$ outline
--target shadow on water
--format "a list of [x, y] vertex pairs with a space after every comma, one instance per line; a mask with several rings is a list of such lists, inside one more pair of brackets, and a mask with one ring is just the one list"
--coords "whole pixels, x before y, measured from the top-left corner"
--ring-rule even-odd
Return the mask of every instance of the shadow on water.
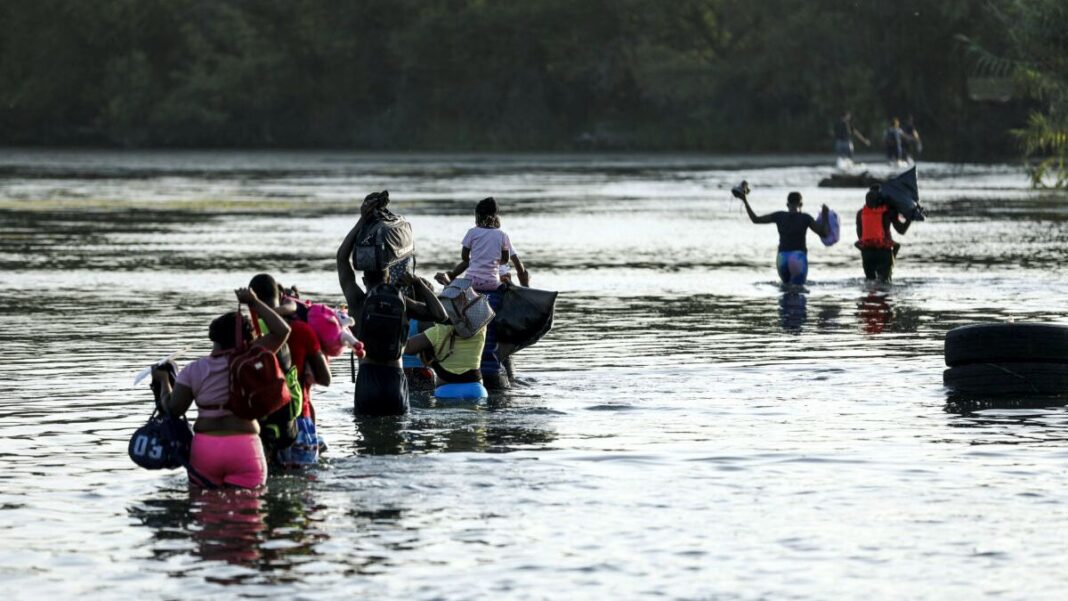
[[781, 296], [779, 302], [779, 310], [781, 322], [781, 326], [784, 331], [790, 333], [800, 333], [803, 326], [807, 320], [807, 302], [806, 295], [800, 291], [787, 290]]

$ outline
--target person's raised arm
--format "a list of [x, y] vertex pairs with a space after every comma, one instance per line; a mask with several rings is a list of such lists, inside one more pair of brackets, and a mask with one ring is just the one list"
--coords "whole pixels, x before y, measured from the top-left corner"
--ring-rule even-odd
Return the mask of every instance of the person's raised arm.
[[771, 223], [774, 222], [774, 216], [771, 214], [760, 216], [756, 215], [752, 209], [746, 197], [742, 197], [742, 201], [745, 207], [747, 213], [752, 223], [759, 224]]
[[463, 246], [461, 252], [461, 259], [451, 271], [435, 273], [435, 280], [443, 285], [447, 285], [453, 280], [466, 271], [470, 263], [470, 253], [471, 251], [469, 247]]
[[815, 219], [808, 225], [811, 230], [822, 238], [827, 236], [830, 230], [829, 219], [829, 210], [828, 206], [824, 204], [821, 210], [821, 218], [818, 223]]
[[276, 352], [286, 341], [290, 333], [290, 326], [270, 307], [261, 301], [250, 288], [240, 288], [235, 291], [238, 301], [248, 304], [255, 316], [263, 320], [268, 330], [267, 334], [257, 339], [254, 344], [263, 347], [272, 352]]
[[400, 283], [412, 286], [414, 298], [405, 297], [406, 306], [410, 317], [414, 317], [423, 321], [430, 321], [436, 323], [448, 323], [448, 316], [429, 283], [422, 279], [406, 273]]
[[356, 273], [352, 265], [351, 258], [352, 252], [360, 226], [358, 223], [349, 232], [337, 251], [336, 260], [339, 282], [343, 293], [350, 308], [354, 311], [358, 312], [367, 296], [357, 283]]
[[895, 211], [891, 217], [890, 223], [898, 233], [904, 235], [909, 228], [912, 222], [910, 219], [905, 218], [903, 223], [900, 219], [901, 218], [900, 214]]

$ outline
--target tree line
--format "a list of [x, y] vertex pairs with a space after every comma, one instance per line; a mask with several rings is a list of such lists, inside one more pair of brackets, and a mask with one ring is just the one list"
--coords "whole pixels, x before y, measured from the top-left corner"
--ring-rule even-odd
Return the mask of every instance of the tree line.
[[[968, 85], [977, 77], [1025, 78], [1021, 64], [1064, 84], [1065, 19], [1045, 20], [1065, 11], [1060, 0], [855, 0], [359, 0], [0, 0], [0, 144], [105, 145], [132, 147], [324, 147], [405, 150], [534, 150], [613, 149], [739, 152], [829, 151], [831, 123], [843, 110], [851, 110], [859, 130], [878, 141], [889, 117], [915, 115], [929, 156], [957, 159], [1005, 157], [1020, 152], [1029, 114], [1050, 115], [1050, 98], [1013, 85], [1009, 99], [976, 99]], [[1030, 64], [1035, 52], [1059, 64]]]

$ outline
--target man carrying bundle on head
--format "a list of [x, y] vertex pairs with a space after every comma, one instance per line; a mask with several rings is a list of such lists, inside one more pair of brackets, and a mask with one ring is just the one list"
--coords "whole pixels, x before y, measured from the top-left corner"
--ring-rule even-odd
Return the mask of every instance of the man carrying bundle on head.
[[[361, 207], [361, 217], [339, 247], [336, 258], [339, 281], [352, 315], [357, 316], [357, 337], [363, 342], [366, 354], [360, 361], [354, 396], [354, 405], [357, 415], [399, 415], [408, 411], [408, 386], [401, 359], [408, 338], [410, 318], [440, 323], [448, 320], [445, 311], [428, 283], [414, 275], [414, 250], [410, 225], [387, 209], [389, 198], [387, 191], [367, 195]], [[363, 281], [366, 292], [356, 283], [356, 270], [363, 271]]]

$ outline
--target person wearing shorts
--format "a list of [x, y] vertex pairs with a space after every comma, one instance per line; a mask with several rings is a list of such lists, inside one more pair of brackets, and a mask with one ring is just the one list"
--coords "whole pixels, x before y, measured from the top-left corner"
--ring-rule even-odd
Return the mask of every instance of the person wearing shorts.
[[803, 201], [800, 192], [789, 192], [787, 199], [787, 211], [781, 211], [759, 216], [754, 213], [745, 195], [741, 197], [750, 220], [756, 224], [775, 223], [779, 234], [779, 241], [776, 265], [778, 274], [783, 284], [797, 286], [804, 285], [807, 280], [807, 257], [806, 234], [810, 230], [822, 237], [827, 235], [827, 224], [829, 220], [829, 207], [822, 205], [822, 216], [819, 222], [808, 214], [801, 211]]
[[[190, 455], [190, 484], [198, 487], [202, 478], [208, 485], [219, 487], [256, 488], [266, 483], [267, 463], [259, 436], [259, 427], [256, 421], [238, 417], [225, 407], [229, 399], [229, 356], [237, 344], [237, 312], [229, 312], [213, 320], [209, 328], [209, 337], [213, 343], [212, 354], [191, 362], [180, 371], [172, 388], [167, 369], [153, 370], [154, 381], [161, 389], [161, 404], [171, 415], [184, 415], [195, 402], [198, 409]], [[291, 330], [284, 320], [247, 288], [235, 290], [238, 301], [245, 303], [269, 326], [270, 333], [253, 340], [252, 329], [247, 319], [242, 319], [242, 339], [275, 352], [286, 342]]]

